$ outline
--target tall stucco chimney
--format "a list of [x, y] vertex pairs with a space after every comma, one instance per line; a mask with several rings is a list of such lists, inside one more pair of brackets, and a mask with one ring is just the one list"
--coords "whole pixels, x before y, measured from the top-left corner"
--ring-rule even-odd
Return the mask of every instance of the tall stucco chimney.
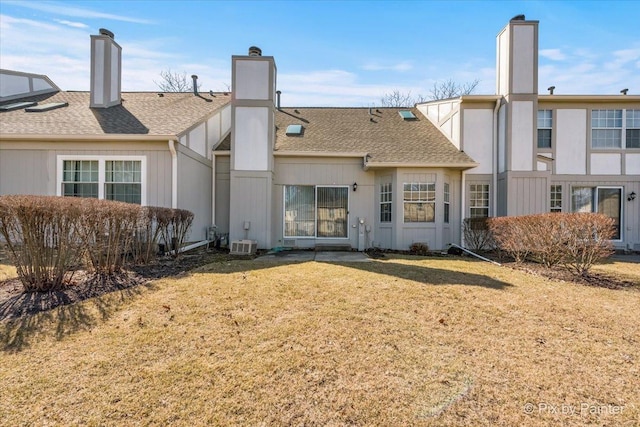
[[121, 104], [121, 54], [122, 48], [115, 42], [113, 33], [106, 29], [100, 29], [98, 35], [91, 35], [91, 52], [90, 107], [95, 108], [107, 108], [112, 106]]

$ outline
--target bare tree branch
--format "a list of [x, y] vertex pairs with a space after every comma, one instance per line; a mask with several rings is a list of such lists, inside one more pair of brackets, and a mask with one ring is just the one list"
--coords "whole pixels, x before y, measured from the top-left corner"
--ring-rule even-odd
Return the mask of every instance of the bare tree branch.
[[381, 98], [381, 106], [386, 107], [404, 107], [409, 108], [416, 104], [431, 101], [458, 97], [464, 95], [468, 95], [474, 92], [480, 81], [476, 79], [470, 82], [460, 84], [451, 79], [441, 82], [435, 82], [428, 97], [420, 94], [416, 96], [412, 96], [410, 91], [405, 93], [398, 90], [383, 94]]
[[[182, 73], [176, 72], [172, 72], [170, 69], [159, 72], [162, 79], [160, 82], [154, 81], [154, 83], [164, 92], [191, 92], [193, 89], [193, 84], [191, 79], [187, 77], [187, 73], [183, 71]], [[201, 87], [198, 83], [198, 89]]]
[[471, 82], [467, 82], [462, 84], [455, 82], [452, 78], [442, 82], [435, 82], [430, 92], [430, 100], [439, 100], [459, 97], [464, 95], [468, 95], [474, 92], [479, 83], [478, 78]]

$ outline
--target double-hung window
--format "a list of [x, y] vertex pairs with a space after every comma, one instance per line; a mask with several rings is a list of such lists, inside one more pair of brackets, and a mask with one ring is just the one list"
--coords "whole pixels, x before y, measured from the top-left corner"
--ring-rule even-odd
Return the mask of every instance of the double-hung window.
[[613, 240], [621, 240], [622, 187], [572, 187], [571, 192], [572, 212], [595, 212], [604, 214], [614, 219], [615, 233]]
[[592, 148], [612, 148], [616, 149], [625, 148], [640, 148], [640, 110], [619, 110], [592, 110], [591, 122], [592, 130]]
[[380, 185], [380, 222], [387, 223], [392, 221], [392, 183], [385, 183]]
[[403, 183], [404, 223], [423, 222], [435, 222], [435, 183], [425, 183], [416, 182], [412, 183]]
[[61, 196], [86, 197], [120, 201], [138, 204], [146, 204], [146, 191], [144, 179], [146, 168], [146, 158], [142, 156], [58, 156], [58, 179], [57, 194]]
[[489, 217], [489, 184], [470, 184], [470, 189], [469, 193], [470, 199], [470, 218], [483, 217]]
[[444, 183], [444, 223], [449, 223], [450, 221], [450, 187], [449, 183]]
[[537, 148], [551, 148], [552, 144], [552, 110], [538, 110], [537, 117]]
[[550, 212], [562, 212], [562, 185], [550, 185]]
[[626, 110], [626, 139], [626, 148], [640, 148], [640, 110]]

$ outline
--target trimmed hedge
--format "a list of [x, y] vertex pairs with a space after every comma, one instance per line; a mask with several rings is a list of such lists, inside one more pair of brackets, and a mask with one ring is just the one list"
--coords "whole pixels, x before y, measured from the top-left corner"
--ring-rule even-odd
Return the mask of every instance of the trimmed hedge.
[[155, 207], [144, 207], [128, 203], [97, 199], [45, 196], [0, 196], [0, 232], [26, 291], [46, 291], [60, 289], [69, 281], [75, 269], [86, 268], [97, 274], [108, 275], [119, 272], [127, 262], [138, 263], [149, 263], [157, 255], [159, 239], [163, 239], [167, 248], [172, 247], [172, 255], [178, 257], [178, 250], [185, 242], [194, 216], [190, 211]]
[[559, 265], [563, 266], [577, 275], [586, 275], [593, 264], [607, 257], [613, 253], [613, 245], [611, 240], [615, 234], [614, 220], [604, 215], [595, 213], [548, 213], [542, 214], [513, 217], [502, 217], [492, 218], [489, 222], [489, 227], [498, 248], [514, 258], [517, 263], [529, 259], [541, 263], [548, 267]]

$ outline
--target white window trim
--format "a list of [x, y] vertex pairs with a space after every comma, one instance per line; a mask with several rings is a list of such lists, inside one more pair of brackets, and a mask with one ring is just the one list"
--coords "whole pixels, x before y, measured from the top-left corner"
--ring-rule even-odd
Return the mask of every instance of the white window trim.
[[[619, 150], [639, 150], [635, 147], [627, 147], [627, 143], [626, 138], [627, 134], [627, 130], [632, 130], [639, 129], [636, 127], [628, 127], [627, 122], [627, 111], [638, 111], [632, 108], [628, 109], [612, 108], [614, 109], [603, 109], [595, 108], [591, 110], [591, 131], [589, 134], [591, 150], [602, 150], [606, 151]], [[621, 127], [601, 127], [593, 128], [593, 111], [616, 111], [618, 110], [622, 111], [622, 118]], [[598, 130], [621, 130], [620, 138], [621, 138], [619, 147], [595, 147], [593, 144], [593, 129]]]
[[570, 208], [572, 213], [574, 212], [573, 201], [573, 192], [574, 188], [591, 188], [593, 192], [593, 200], [592, 213], [598, 213], [597, 208], [599, 200], [598, 199], [598, 189], [615, 189], [620, 190], [620, 235], [619, 239], [611, 239], [612, 242], [617, 242], [619, 243], [624, 241], [624, 186], [600, 186], [578, 185], [572, 185], [571, 188], [571, 201], [570, 199], [571, 204]]
[[141, 206], [147, 206], [147, 179], [146, 156], [110, 155], [57, 155], [56, 196], [62, 196], [63, 171], [64, 161], [87, 160], [98, 161], [98, 199], [104, 199], [104, 193], [106, 173], [106, 169], [105, 165], [106, 161], [141, 161]]
[[[384, 186], [386, 188], [388, 185], [389, 191], [382, 192], [382, 188], [380, 189], [379, 196], [380, 198], [378, 214], [378, 219], [381, 224], [391, 224], [393, 221], [393, 186], [391, 182], [387, 182], [382, 184], [381, 182], [380, 187]], [[388, 204], [390, 207], [390, 215], [391, 219], [387, 221], [383, 221], [380, 217], [381, 217], [381, 210], [382, 206]], [[390, 201], [382, 201], [382, 194], [390, 194]]]
[[[422, 224], [435, 224], [437, 221], [437, 193], [436, 182], [430, 182], [413, 181], [409, 182], [403, 182], [402, 187], [402, 192], [403, 224], [411, 225]], [[404, 214], [404, 207], [406, 203], [412, 204], [416, 204], [420, 203], [425, 204], [433, 204], [433, 210], [434, 212], [433, 221], [406, 221], [406, 218]], [[434, 193], [434, 201], [409, 201], [405, 200], [405, 192], [404, 188], [406, 184], [414, 185], [415, 184], [420, 185], [425, 184], [434, 186], [433, 195]], [[426, 190], [428, 192], [432, 190]]]
[[[298, 184], [284, 184], [283, 186], [282, 213], [283, 211], [282, 220], [282, 231], [283, 239], [316, 239], [339, 240], [346, 240], [350, 239], [350, 227], [349, 223], [351, 198], [350, 195], [350, 185], [320, 185]], [[347, 237], [318, 237], [318, 226], [317, 189], [320, 188], [347, 188]], [[285, 208], [286, 186], [309, 186], [314, 188], [314, 236], [286, 236], [285, 233], [286, 227]]]
[[[492, 214], [491, 207], [491, 184], [483, 183], [469, 183], [468, 186], [469, 201], [468, 212], [468, 218], [490, 218]], [[478, 185], [487, 186], [487, 197], [486, 202], [487, 200], [486, 206], [471, 206], [472, 196], [473, 191], [471, 189], [472, 184], [478, 186]], [[472, 209], [487, 209], [487, 217], [482, 216], [478, 216], [474, 217], [471, 215]], [[476, 194], [479, 191], [475, 190]], [[484, 193], [484, 191], [481, 192]]]
[[[550, 145], [549, 147], [539, 147], [538, 142], [538, 138], [539, 132], [536, 132], [536, 148], [539, 150], [548, 150], [552, 149], [554, 145], [553, 138], [553, 110], [551, 109], [539, 109], [538, 112], [547, 112], [547, 111], [551, 113], [550, 122], [551, 122], [549, 127], [542, 126], [542, 127], [538, 125], [537, 127], [537, 131], [542, 130], [551, 130], [551, 134]], [[547, 118], [543, 118], [544, 121]]]

